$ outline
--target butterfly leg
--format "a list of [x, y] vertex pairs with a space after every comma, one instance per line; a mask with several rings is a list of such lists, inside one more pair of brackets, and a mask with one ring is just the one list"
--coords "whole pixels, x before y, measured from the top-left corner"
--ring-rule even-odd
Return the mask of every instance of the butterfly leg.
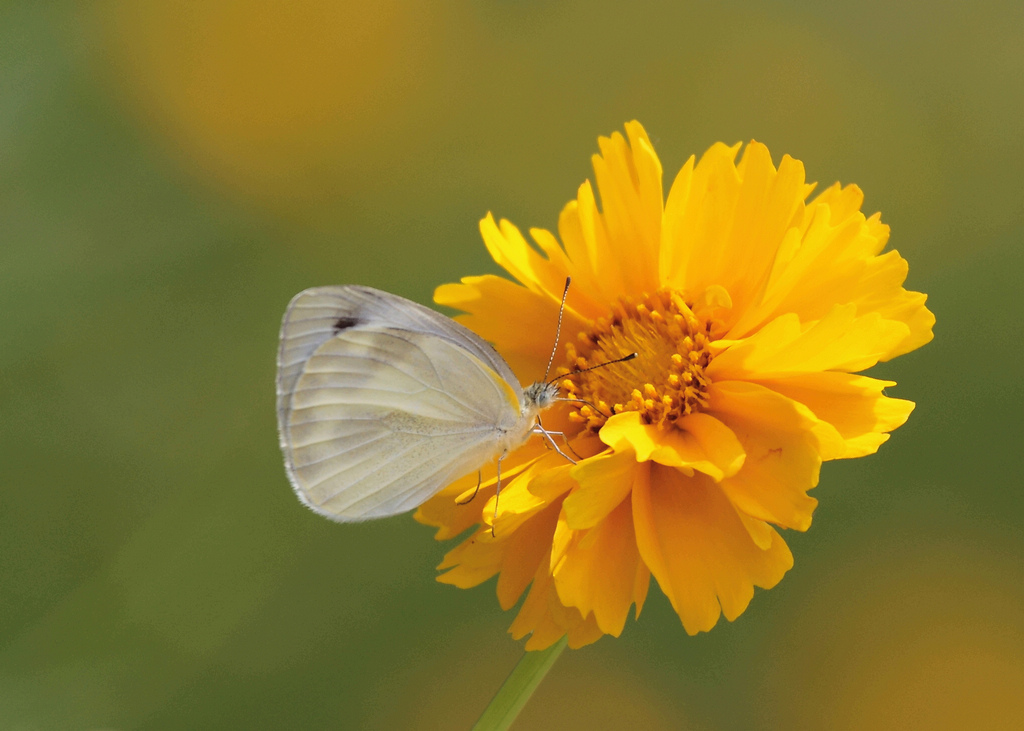
[[461, 502], [456, 499], [456, 505], [465, 505], [471, 502], [477, 495], [481, 486], [482, 480], [482, 472], [478, 469], [478, 481], [475, 489], [472, 495], [466, 500]]
[[[564, 445], [572, 454], [576, 459], [574, 460], [570, 459], [569, 461], [576, 463], [584, 458], [577, 453], [572, 446], [568, 436], [564, 432], [556, 431], [547, 431], [546, 433], [552, 436], [558, 436], [562, 438]], [[562, 456], [567, 456], [563, 454]]]
[[497, 476], [494, 513], [493, 513], [491, 530], [492, 538], [495, 537], [495, 531], [494, 524], [495, 524], [498, 512], [498, 503], [501, 487], [501, 462], [507, 455], [507, 451], [504, 451], [499, 457], [497, 461]]
[[567, 447], [579, 458], [569, 443], [568, 439], [563, 432], [550, 432], [539, 425], [534, 427], [533, 433], [538, 434], [545, 438], [549, 445], [561, 456], [571, 463], [576, 464], [577, 460], [570, 457], [563, 452], [553, 440], [552, 435], [559, 435], [564, 439]]
[[569, 457], [560, 450], [551, 437], [551, 435], [558, 435], [562, 437], [566, 447], [575, 455], [577, 459], [582, 459], [579, 454], [575, 452], [570, 443], [568, 438], [564, 432], [549, 431], [544, 428], [540, 417], [538, 415], [537, 422], [532, 431], [545, 437], [551, 447], [568, 461], [574, 464], [578, 461]]

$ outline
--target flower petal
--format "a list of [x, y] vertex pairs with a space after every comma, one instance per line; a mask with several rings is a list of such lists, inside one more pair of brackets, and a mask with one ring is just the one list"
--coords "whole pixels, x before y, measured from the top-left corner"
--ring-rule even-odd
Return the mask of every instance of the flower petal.
[[867, 219], [858, 211], [863, 196], [854, 185], [843, 189], [833, 186], [808, 205], [802, 221], [787, 233], [785, 243], [779, 248], [769, 281], [755, 307], [748, 308], [727, 336], [734, 339], [746, 336], [765, 323], [784, 313], [795, 313], [805, 322], [823, 318], [836, 305], [854, 304], [858, 315], [876, 313], [884, 319], [903, 323], [908, 329], [903, 339], [879, 357], [886, 360], [919, 347], [931, 339], [934, 317], [925, 307], [926, 296], [903, 289], [907, 264], [894, 250], [878, 256], [888, 239], [889, 231], [877, 214]]
[[833, 427], [818, 420], [807, 407], [758, 384], [732, 381], [712, 384], [709, 394], [711, 411], [732, 429], [748, 454], [742, 470], [721, 482], [721, 489], [737, 507], [750, 516], [786, 527], [805, 530], [810, 526], [812, 514], [817, 502], [805, 493], [817, 484], [823, 449], [831, 456], [846, 448]]
[[[558, 506], [554, 505], [538, 514], [513, 533], [505, 544], [505, 550], [496, 587], [497, 596], [503, 610], [508, 610], [514, 605], [530, 583], [542, 562], [547, 556], [550, 546], [550, 540], [559, 511]], [[484, 535], [489, 535], [489, 531], [483, 530]]]
[[[805, 210], [804, 220], [801, 224], [801, 228], [806, 228], [810, 219], [813, 215], [813, 207], [817, 205], [826, 205], [830, 212], [831, 219], [836, 225], [860, 213], [865, 196], [859, 186], [852, 184], [844, 186], [837, 181], [824, 190], [812, 200]], [[873, 253], [881, 252], [887, 240], [888, 231], [886, 230], [884, 236], [879, 236], [880, 240]]]
[[[854, 305], [836, 305], [820, 320], [803, 326], [796, 314], [781, 315], [749, 338], [732, 342], [712, 360], [707, 369], [708, 376], [713, 380], [741, 380], [779, 374], [833, 370], [846, 371], [859, 371], [876, 364], [880, 358], [905, 339], [910, 329], [903, 323], [885, 319], [876, 312], [858, 316]], [[719, 340], [714, 346], [721, 349], [725, 343]]]
[[596, 294], [590, 274], [571, 260], [549, 231], [535, 228], [529, 231], [545, 256], [541, 257], [528, 242], [516, 226], [506, 219], [496, 223], [492, 214], [488, 213], [480, 222], [479, 227], [486, 246], [493, 259], [526, 288], [532, 292], [560, 302], [567, 276], [571, 276], [575, 283], [567, 300], [567, 309], [585, 317], [597, 317], [603, 315], [605, 308]]
[[[575, 439], [570, 442], [568, 451], [579, 459], [577, 463], [567, 462], [563, 456], [549, 453], [549, 465], [555, 462], [556, 466], [534, 472], [528, 478], [528, 488], [532, 494], [546, 502], [552, 502], [577, 485], [576, 481], [573, 477], [572, 471], [577, 464], [581, 464], [606, 449], [605, 445], [595, 436], [589, 434]], [[545, 424], [547, 424], [550, 413], [545, 413]], [[539, 441], [540, 437], [535, 437], [534, 441]]]
[[913, 350], [932, 340], [935, 317], [925, 306], [927, 296], [922, 293], [904, 290], [902, 286], [909, 270], [909, 264], [894, 250], [869, 260], [860, 280], [848, 295], [858, 308], [858, 312], [876, 312], [884, 318], [904, 323], [909, 329], [908, 335], [880, 359], [884, 362]]
[[503, 218], [497, 225], [492, 214], [488, 213], [479, 223], [480, 233], [489, 252], [496, 263], [507, 271], [528, 289], [534, 292], [551, 295], [560, 295], [568, 271], [561, 266], [565, 261], [552, 261], [540, 256], [529, 244], [515, 225]]
[[[464, 277], [460, 284], [446, 284], [437, 288], [433, 299], [439, 304], [459, 309], [466, 313], [454, 318], [486, 340], [490, 341], [506, 360], [522, 383], [530, 383], [542, 377], [553, 346], [553, 340], [557, 327], [559, 306], [562, 288], [555, 295], [533, 292], [508, 280], [492, 275]], [[564, 314], [562, 337], [557, 347], [563, 352], [565, 343], [572, 335], [585, 327], [585, 322], [575, 313], [567, 308]], [[551, 333], [545, 337], [539, 336], [540, 332]]]
[[[596, 281], [607, 302], [613, 302], [618, 292], [625, 291], [625, 283], [618, 262], [618, 257], [614, 253], [614, 244], [610, 239], [600, 212], [596, 196], [590, 181], [586, 181], [579, 187], [576, 202], [565, 207], [559, 221], [559, 230], [568, 251], [570, 244], [566, 234], [580, 237], [582, 241], [582, 248], [590, 253], [589, 262]], [[567, 229], [563, 231], [562, 224], [567, 224]]]
[[506, 544], [493, 541], [484, 542], [479, 539], [485, 534], [489, 535], [489, 528], [479, 530], [446, 554], [437, 569], [446, 572], [436, 577], [439, 582], [453, 585], [463, 589], [479, 585], [499, 572], [506, 552]]
[[[531, 483], [535, 478], [555, 470], [567, 470], [562, 458], [554, 452], [548, 452], [530, 464], [515, 478], [505, 482], [504, 475], [500, 493], [489, 498], [483, 509], [482, 516], [482, 523], [489, 526], [493, 525], [493, 536], [487, 535], [493, 540], [502, 540], [507, 536], [514, 532], [535, 514], [551, 503], [560, 493], [550, 496], [539, 496], [531, 489]], [[562, 491], [568, 490], [572, 485], [566, 481]]]
[[627, 497], [632, 486], [633, 476], [637, 461], [632, 449], [625, 449], [618, 451], [609, 450], [595, 457], [582, 461], [572, 468], [571, 475], [580, 486], [564, 499], [563, 508], [568, 528], [579, 530], [593, 527], [601, 521]]
[[771, 546], [775, 532], [767, 522], [752, 517], [741, 510], [737, 509], [736, 513], [753, 541], [762, 550], [768, 550]]
[[613, 415], [600, 430], [600, 438], [617, 451], [628, 450], [635, 452], [637, 461], [651, 461], [678, 468], [686, 474], [692, 474], [694, 470], [703, 472], [719, 481], [727, 474], [734, 473], [742, 463], [743, 453], [740, 444], [722, 423], [715, 424], [713, 417], [700, 416], [694, 419], [687, 416], [677, 422], [678, 426], [657, 426], [643, 423], [639, 413], [631, 411]]
[[[436, 540], [444, 540], [456, 537], [472, 526], [480, 522], [482, 514], [496, 487], [496, 463], [491, 463], [480, 468], [480, 492], [471, 500], [462, 496], [474, 489], [479, 478], [476, 472], [457, 480], [421, 505], [414, 515], [415, 520], [426, 525], [437, 527]], [[533, 440], [502, 461], [502, 482], [510, 481], [546, 452], [544, 445], [537, 440]]]
[[595, 319], [606, 314], [607, 306], [600, 289], [595, 283], [593, 275], [589, 268], [569, 259], [558, 240], [547, 229], [531, 228], [529, 233], [548, 258], [571, 276], [572, 282], [566, 301], [566, 308], [584, 319]]
[[518, 640], [530, 634], [530, 638], [526, 644], [526, 651], [542, 650], [550, 646], [567, 634], [569, 646], [575, 649], [594, 642], [603, 635], [593, 616], [583, 617], [577, 609], [565, 606], [559, 601], [549, 570], [550, 552], [543, 557], [527, 597], [509, 630], [514, 639]]
[[510, 627], [509, 631], [514, 639], [519, 640], [531, 633], [527, 646], [528, 650], [546, 649], [567, 633], [565, 627], [558, 624], [549, 609], [550, 601], [550, 594], [554, 593], [553, 583], [547, 568], [550, 558], [550, 547], [538, 569], [527, 597]]
[[[720, 470], [723, 477], [728, 477], [739, 471], [745, 461], [745, 452], [740, 442], [730, 428], [709, 413], [692, 413], [677, 421], [676, 427], [693, 436], [700, 448], [710, 461]], [[714, 478], [716, 476], [710, 472], [705, 472]]]
[[592, 159], [597, 186], [601, 197], [603, 226], [610, 245], [619, 252], [630, 252], [627, 256], [616, 256], [623, 291], [643, 292], [656, 290], [658, 286], [658, 260], [660, 244], [663, 203], [662, 184], [662, 168], [644, 129], [638, 122], [633, 121], [626, 125], [629, 142], [618, 132], [599, 138], [600, 155], [594, 155]]
[[691, 210], [690, 197], [701, 193], [694, 191], [695, 156], [691, 156], [677, 174], [670, 188], [664, 210], [662, 227], [661, 250], [659, 261], [659, 278], [663, 286], [679, 287], [685, 282], [692, 251], [686, 242], [693, 236], [694, 222], [693, 216], [687, 216], [687, 212]]
[[662, 274], [665, 283], [686, 292], [698, 293], [713, 285], [725, 286], [735, 305], [731, 318], [737, 317], [756, 301], [770, 274], [776, 253], [789, 229], [802, 219], [806, 192], [803, 164], [785, 155], [777, 171], [766, 148], [762, 143], [750, 142], [739, 163], [733, 161], [740, 146], [728, 147], [719, 143], [707, 150], [690, 175], [685, 168], [673, 185], [666, 208]]
[[741, 144], [730, 146], [716, 142], [701, 157], [690, 174], [677, 176], [670, 193], [664, 222], [665, 232], [662, 241], [663, 260], [667, 259], [670, 264], [661, 266], [663, 284], [684, 291], [693, 291], [690, 287], [704, 282], [704, 287], [696, 286], [696, 290], [704, 289], [709, 284], [721, 284], [717, 277], [718, 270], [711, 271], [706, 267], [714, 262], [716, 248], [720, 245], [723, 231], [728, 231], [741, 183], [734, 161]]
[[464, 588], [475, 586], [498, 574], [497, 595], [502, 608], [507, 610], [512, 607], [532, 580], [543, 560], [549, 561], [550, 540], [559, 514], [560, 505], [554, 504], [531, 516], [516, 531], [507, 533], [497, 540], [492, 537], [489, 526], [484, 526], [447, 554], [438, 568], [447, 571], [437, 577], [438, 581]]
[[639, 471], [632, 502], [637, 543], [641, 556], [668, 597], [689, 634], [710, 630], [722, 612], [731, 621], [741, 614], [752, 598], [754, 585], [770, 589], [792, 565], [792, 556], [781, 537], [772, 530], [770, 546], [765, 550], [757, 545], [728, 499], [711, 479], [703, 475], [687, 477], [675, 469], [653, 464], [645, 471]]
[[[624, 499], [594, 527], [585, 531], [573, 531], [564, 516], [560, 516], [552, 557], [551, 571], [559, 598], [564, 605], [574, 607], [584, 616], [592, 614], [602, 632], [618, 636], [623, 630], [630, 606], [635, 602], [641, 606], [649, 584], [650, 571], [640, 560], [634, 532], [631, 502]], [[571, 535], [559, 551], [559, 533]]]
[[558, 228], [559, 237], [569, 258], [575, 266], [574, 285], [584, 290], [590, 299], [603, 303], [606, 307], [616, 300], [617, 295], [616, 284], [608, 280], [604, 264], [607, 260], [600, 257], [605, 255], [605, 251], [597, 252], [598, 242], [585, 232], [581, 215], [581, 206], [589, 212], [593, 204], [593, 192], [588, 180], [579, 189], [576, 199], [571, 201], [565, 205], [559, 215]]
[[775, 377], [757, 381], [765, 386], [807, 406], [818, 418], [833, 425], [845, 441], [846, 449], [839, 457], [850, 458], [874, 453], [889, 437], [888, 433], [904, 423], [914, 408], [914, 402], [884, 396], [882, 392], [887, 387], [895, 386], [895, 382], [878, 380], [863, 376], [833, 372], [824, 372]]

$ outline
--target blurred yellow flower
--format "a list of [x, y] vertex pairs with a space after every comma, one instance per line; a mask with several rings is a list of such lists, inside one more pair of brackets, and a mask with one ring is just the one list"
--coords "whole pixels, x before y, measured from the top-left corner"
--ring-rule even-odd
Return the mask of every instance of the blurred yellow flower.
[[[440, 580], [466, 589], [497, 575], [497, 598], [507, 610], [530, 588], [510, 631], [518, 639], [531, 634], [526, 649], [545, 649], [565, 634], [573, 648], [622, 632], [631, 604], [639, 615], [653, 574], [690, 635], [713, 627], [722, 613], [731, 621], [744, 612], [757, 586], [771, 589], [794, 563], [776, 528], [808, 529], [816, 501], [806, 493], [817, 484], [821, 461], [872, 454], [908, 416], [914, 404], [882, 393], [895, 383], [853, 374], [928, 343], [934, 319], [922, 294], [903, 289], [908, 263], [895, 251], [882, 252], [890, 232], [877, 215], [861, 214], [862, 192], [855, 186], [834, 185], [807, 202], [812, 190], [801, 163], [785, 155], [776, 170], [766, 146], [751, 141], [736, 164], [740, 146], [713, 145], [698, 162], [690, 157], [663, 198], [661, 165], [641, 124], [631, 121], [623, 134], [601, 139], [593, 162], [601, 208], [589, 180], [560, 214], [560, 242], [547, 230], [531, 229], [536, 250], [510, 222], [484, 218], [480, 229], [489, 252], [520, 284], [493, 275], [472, 277], [438, 288], [435, 301], [463, 310], [460, 321], [495, 344], [526, 384], [543, 375], [565, 278], [572, 276], [563, 329], [562, 392], [578, 402], [557, 404], [544, 415], [545, 428], [565, 433], [579, 462], [570, 463], [536, 439], [505, 459], [497, 513], [493, 467], [475, 500], [460, 505], [456, 499], [478, 485], [475, 473], [447, 488], [419, 509], [416, 519], [438, 528], [437, 539], [454, 538], [476, 524], [476, 530], [444, 558]], [[580, 375], [574, 371], [635, 352], [633, 360]]]

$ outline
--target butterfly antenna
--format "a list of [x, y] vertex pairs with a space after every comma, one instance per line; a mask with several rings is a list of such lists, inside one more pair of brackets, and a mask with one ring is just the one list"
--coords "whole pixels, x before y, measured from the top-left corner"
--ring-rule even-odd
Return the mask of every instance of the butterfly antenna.
[[589, 406], [599, 414], [606, 418], [610, 418], [611, 414], [606, 414], [596, 405], [588, 400], [575, 398], [556, 398], [555, 402], [576, 403], [580, 403]]
[[623, 357], [595, 365], [584, 369], [571, 371], [547, 382], [547, 383], [551, 384], [561, 379], [573, 376], [611, 365], [632, 360], [638, 357], [638, 353], [634, 352]]
[[543, 380], [547, 381], [557, 350], [559, 341], [566, 299], [571, 281], [571, 277], [567, 276], [566, 279], [560, 306], [556, 331], [556, 335]]

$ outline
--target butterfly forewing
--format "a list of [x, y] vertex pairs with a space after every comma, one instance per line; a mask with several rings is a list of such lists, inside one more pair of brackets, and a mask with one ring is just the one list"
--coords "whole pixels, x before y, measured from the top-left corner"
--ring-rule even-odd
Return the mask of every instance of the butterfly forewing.
[[368, 325], [383, 326], [438, 336], [455, 344], [473, 355], [490, 368], [512, 388], [518, 388], [518, 382], [506, 363], [490, 344], [456, 322], [428, 308], [396, 295], [364, 286], [351, 285], [310, 288], [296, 295], [288, 306], [282, 324], [278, 360], [278, 417], [282, 418], [282, 410], [287, 409], [287, 399], [307, 360], [320, 345], [342, 330]]

